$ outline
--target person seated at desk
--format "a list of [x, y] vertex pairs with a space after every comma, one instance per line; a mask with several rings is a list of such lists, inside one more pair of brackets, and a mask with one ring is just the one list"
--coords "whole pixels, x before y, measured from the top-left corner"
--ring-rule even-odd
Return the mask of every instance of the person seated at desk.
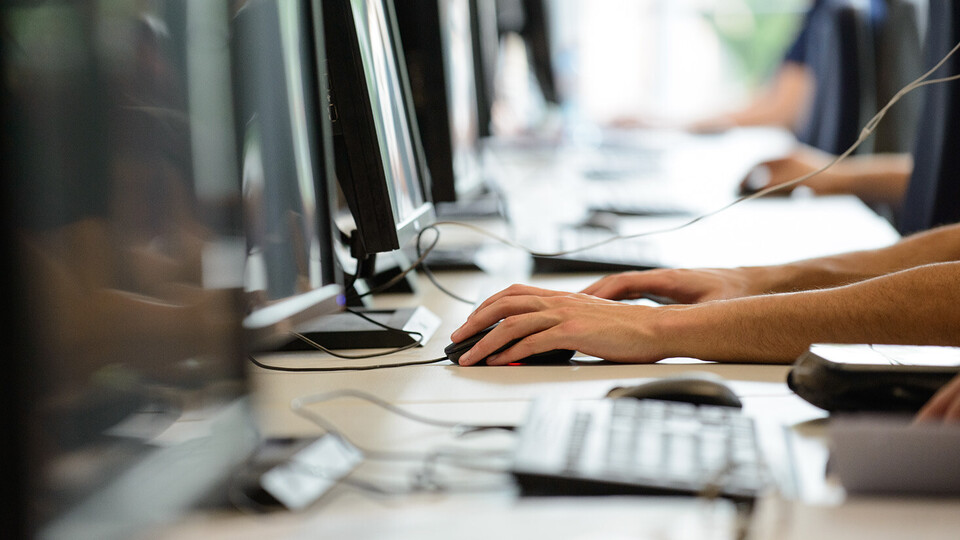
[[[797, 37], [786, 53], [777, 72], [758, 96], [741, 109], [696, 121], [686, 127], [692, 132], [714, 132], [741, 126], [776, 126], [798, 133], [805, 120], [816, 90], [816, 75], [807, 58], [810, 47], [811, 22], [820, 11], [828, 9], [828, 1], [818, 0], [809, 8]], [[850, 157], [831, 169], [811, 179], [803, 185], [817, 195], [853, 194], [870, 204], [898, 207], [904, 197], [913, 168], [913, 158], [909, 152], [885, 152]], [[753, 191], [782, 184], [820, 169], [830, 163], [837, 156], [813, 145], [800, 142], [788, 155], [758, 164], [746, 177], [741, 186], [744, 191]], [[870, 10], [875, 26], [879, 26], [884, 16], [884, 2], [872, 0]], [[788, 194], [792, 188], [782, 191]]]
[[[665, 269], [615, 274], [593, 283], [578, 294], [516, 284], [484, 301], [450, 337], [455, 343], [501, 322], [460, 359], [462, 366], [476, 363], [516, 338], [519, 342], [486, 362], [492, 365], [505, 365], [530, 355], [556, 349], [570, 349], [618, 363], [651, 363], [670, 357], [690, 357], [723, 362], [789, 364], [814, 343], [879, 343], [960, 346], [960, 223], [912, 235], [888, 247], [761, 267], [697, 269]], [[619, 302], [651, 295], [670, 298], [678, 304], [654, 307]]]

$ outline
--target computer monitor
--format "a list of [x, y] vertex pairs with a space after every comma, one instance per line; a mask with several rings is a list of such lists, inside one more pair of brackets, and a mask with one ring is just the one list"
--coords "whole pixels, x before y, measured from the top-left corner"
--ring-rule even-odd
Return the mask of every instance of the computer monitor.
[[4, 513], [12, 513], [15, 525], [3, 531], [10, 538], [126, 538], [151, 535], [152, 528], [165, 526], [196, 505], [226, 498], [224, 488], [238, 466], [259, 443], [249, 410], [241, 323], [243, 247], [236, 148], [234, 144], [228, 6], [221, 2], [112, 0], [84, 2], [6, 2], [0, 9], [0, 64], [4, 134], [0, 139], [3, 157], [1, 259], [7, 268], [0, 286], [14, 331], [5, 334], [6, 359], [0, 385], [4, 406], [4, 489], [17, 492], [4, 498]]
[[334, 138], [335, 163], [338, 181], [355, 223], [357, 244], [352, 246], [354, 255], [360, 257], [397, 250], [406, 245], [435, 220], [433, 206], [429, 199], [431, 176], [426, 162], [414, 109], [392, 0], [333, 0], [322, 2], [327, 51], [327, 71]]
[[518, 34], [525, 43], [531, 68], [545, 100], [555, 104], [560, 104], [560, 97], [557, 89], [556, 76], [553, 64], [551, 41], [551, 22], [547, 0], [496, 0], [498, 12], [498, 26], [500, 34], [511, 33]]
[[233, 34], [237, 96], [236, 107], [245, 229], [247, 242], [244, 278], [249, 312], [244, 324], [250, 350], [270, 350], [296, 339], [291, 332], [313, 327], [318, 317], [341, 310], [344, 303], [334, 251], [332, 186], [334, 182], [331, 130], [326, 112], [325, 95], [318, 73], [318, 58], [323, 58], [322, 34], [315, 34], [311, 8], [299, 0], [255, 0], [247, 3], [236, 15]]
[[440, 203], [467, 199], [480, 193], [483, 187], [480, 174], [479, 145], [480, 136], [472, 16], [470, 0], [406, 0], [396, 5], [398, 23], [418, 121], [432, 181], [432, 199], [439, 211]]
[[479, 136], [483, 139], [491, 136], [492, 108], [496, 98], [496, 80], [499, 62], [500, 50], [499, 33], [497, 23], [497, 2], [489, 0], [469, 0], [471, 11], [471, 33], [474, 43], [474, 62]]
[[[326, 43], [329, 110], [332, 120], [337, 179], [355, 228], [350, 231], [350, 253], [357, 263], [348, 293], [348, 303], [363, 306], [363, 296], [381, 290], [389, 282], [409, 285], [400, 291], [412, 290], [411, 280], [395, 280], [410, 268], [411, 258], [404, 256], [403, 249], [410, 250], [424, 228], [435, 222], [434, 207], [429, 198], [431, 179], [422, 144], [392, 0], [313, 0], [321, 7]], [[339, 317], [311, 333], [310, 338], [330, 348], [371, 348], [403, 346], [416, 342], [413, 334], [395, 330], [418, 327], [417, 334], [428, 340], [440, 322], [423, 308], [413, 310], [370, 311], [366, 313], [394, 330], [386, 329], [359, 318]], [[389, 253], [395, 261], [392, 265], [377, 265], [376, 254]], [[384, 283], [383, 275], [392, 276]]]

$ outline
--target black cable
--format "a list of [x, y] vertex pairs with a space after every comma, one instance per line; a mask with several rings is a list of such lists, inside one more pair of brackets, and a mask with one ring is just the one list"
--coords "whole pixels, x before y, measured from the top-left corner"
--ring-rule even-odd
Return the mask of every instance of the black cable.
[[[426, 252], [421, 255], [418, 248], [418, 257], [408, 268], [384, 283], [360, 295], [359, 298], [379, 293], [388, 289], [398, 283], [403, 279], [411, 272], [421, 265], [426, 257], [436, 246], [439, 239], [439, 233], [431, 245], [428, 248]], [[432, 228], [432, 224], [418, 233], [417, 240], [418, 246], [421, 234], [428, 228]]]
[[[431, 283], [442, 292], [454, 299], [472, 306], [476, 304], [476, 301], [462, 297], [444, 287], [429, 268], [425, 260], [427, 256], [432, 251], [439, 241], [440, 230], [433, 224], [426, 227], [419, 232], [416, 239], [416, 246], [418, 258], [420, 262], [420, 267]], [[421, 243], [421, 236], [428, 230], [433, 230], [437, 234], [425, 253], [421, 253], [422, 248]]]
[[298, 373], [323, 372], [344, 371], [365, 371], [421, 365], [426, 365], [438, 363], [448, 359], [445, 357], [430, 360], [380, 364], [363, 366], [311, 367], [299, 367], [277, 366], [262, 363], [252, 356], [247, 357], [256, 366], [266, 370], [283, 372]]

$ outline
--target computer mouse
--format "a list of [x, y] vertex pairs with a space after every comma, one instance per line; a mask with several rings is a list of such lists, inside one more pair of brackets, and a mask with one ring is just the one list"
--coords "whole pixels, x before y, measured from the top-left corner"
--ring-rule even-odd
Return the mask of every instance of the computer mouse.
[[638, 399], [652, 399], [684, 402], [699, 405], [711, 405], [738, 408], [742, 408], [742, 403], [738, 396], [721, 380], [701, 374], [689, 374], [658, 379], [632, 386], [612, 388], [606, 396], [612, 398], [630, 397]]
[[[575, 351], [563, 349], [558, 349], [529, 356], [518, 361], [516, 363], [525, 364], [545, 365], [554, 364], [568, 364], [575, 353]], [[486, 329], [460, 342], [450, 344], [444, 350], [448, 359], [459, 365], [459, 358], [469, 350], [486, 335], [498, 325], [494, 324]], [[520, 341], [519, 339], [515, 339], [495, 351], [493, 354], [498, 354], [508, 349]], [[485, 359], [472, 365], [487, 365]]]

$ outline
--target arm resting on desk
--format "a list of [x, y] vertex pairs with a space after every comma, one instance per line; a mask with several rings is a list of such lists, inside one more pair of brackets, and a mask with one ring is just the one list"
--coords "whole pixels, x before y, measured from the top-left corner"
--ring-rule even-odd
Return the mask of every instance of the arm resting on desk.
[[489, 365], [504, 365], [535, 353], [564, 348], [619, 362], [649, 363], [668, 357], [686, 357], [735, 362], [791, 363], [813, 343], [874, 343], [959, 345], [960, 306], [960, 262], [931, 264], [833, 288], [746, 297], [688, 305], [653, 307], [624, 304], [584, 294], [574, 294], [515, 285], [485, 301], [451, 337], [455, 343], [497, 322], [503, 321], [459, 360], [463, 366], [484, 358], [515, 338], [522, 341], [497, 356], [486, 360]]
[[607, 276], [580, 292], [604, 298], [618, 300], [640, 298], [650, 294], [666, 297], [687, 304], [765, 294], [791, 292], [837, 287], [927, 264], [960, 260], [960, 225], [951, 225], [910, 236], [886, 248], [853, 252], [772, 266], [713, 269], [667, 269], [644, 272], [631, 272]]

